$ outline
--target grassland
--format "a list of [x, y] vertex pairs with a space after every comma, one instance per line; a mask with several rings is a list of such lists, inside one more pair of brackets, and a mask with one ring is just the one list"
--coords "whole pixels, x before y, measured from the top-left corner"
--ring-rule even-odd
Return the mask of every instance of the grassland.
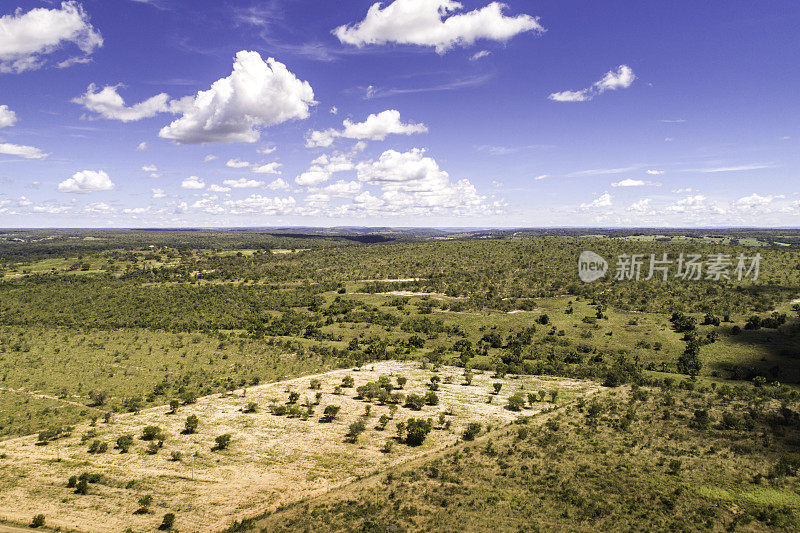
[[[175, 512], [188, 529], [208, 531], [222, 529], [234, 519], [248, 518], [254, 514], [312, 496], [458, 442], [468, 422], [503, 426], [521, 414], [535, 414], [597, 391], [597, 384], [562, 379], [509, 376], [501, 380], [479, 372], [469, 386], [464, 384], [461, 368], [423, 369], [419, 363], [378, 362], [356, 371], [340, 370], [201, 398], [195, 403], [180, 407], [175, 414], [162, 407], [113, 416], [109, 421], [77, 424], [67, 436], [42, 444], [35, 435], [0, 442], [0, 520], [24, 521], [40, 511], [51, 518], [49, 526], [93, 531], [153, 529], [166, 511]], [[431, 377], [439, 376], [438, 403], [417, 411], [399, 404], [371, 403], [354, 397], [354, 389], [385, 375], [395, 383], [398, 375], [409, 379], [399, 391], [406, 395], [427, 393]], [[390, 452], [385, 451], [386, 441], [396, 441], [396, 425], [413, 417], [431, 418], [437, 427], [421, 446], [395, 445]], [[313, 413], [297, 417], [278, 416], [269, 410], [270, 405], [286, 405], [289, 391], [299, 392], [298, 406], [314, 401]], [[85, 472], [103, 474], [83, 496], [66, 486], [69, 478]], [[518, 413], [505, 408], [508, 397], [519, 390], [532, 393], [546, 392]], [[348, 426], [362, 416], [369, 405], [366, 431], [354, 442], [347, 441]], [[146, 426], [157, 426], [163, 431], [163, 443], [154, 449], [140, 438]], [[127, 454], [113, 447], [122, 435], [133, 435], [135, 443]], [[196, 433], [183, 435], [186, 417], [194, 415], [201, 421]], [[213, 451], [216, 436], [231, 434], [231, 443], [225, 450]], [[320, 420], [327, 405], [341, 408], [331, 422]], [[354, 378], [354, 387], [333, 393], [346, 375]], [[89, 448], [95, 440], [109, 445], [105, 453], [90, 453]], [[154, 498], [147, 512], [136, 513], [145, 494]], [[376, 429], [382, 415], [392, 418], [385, 428]], [[311, 379], [319, 380], [319, 388], [310, 389]], [[496, 383], [503, 387], [496, 395], [492, 386]], [[555, 402], [549, 392], [557, 391]]]
[[787, 451], [796, 450], [798, 434], [797, 411], [785, 412], [777, 402], [760, 401], [755, 404], [711, 391], [692, 391], [671, 386], [610, 390], [548, 414], [525, 418], [432, 458], [380, 474], [322, 496], [290, 505], [245, 525], [264, 531], [463, 531], [717, 531], [794, 531], [800, 523], [797, 467], [785, 468]]
[[[87, 530], [153, 530], [167, 512], [177, 515], [176, 529], [211, 529], [261, 527], [272, 530], [451, 530], [450, 524], [470, 524], [474, 530], [796, 530], [800, 511], [793, 455], [799, 453], [800, 299], [800, 237], [794, 233], [612, 232], [405, 234], [395, 232], [291, 235], [278, 232], [92, 232], [75, 230], [0, 233], [0, 455], [0, 517], [21, 525], [43, 512], [48, 528]], [[576, 255], [588, 247], [608, 258], [620, 253], [762, 253], [762, 276], [756, 281], [576, 281]], [[400, 393], [427, 392], [432, 375], [440, 376], [438, 403], [417, 411], [386, 401], [356, 399], [355, 388], [336, 389], [344, 375], [353, 375], [356, 385], [403, 373], [410, 380]], [[434, 428], [420, 447], [402, 443], [395, 426], [411, 417], [431, 418]], [[523, 389], [525, 393], [559, 388], [558, 405], [540, 400], [518, 412], [505, 408], [510, 393]], [[100, 476], [80, 495], [66, 482], [83, 473]], [[482, 423], [481, 435], [467, 443], [461, 437], [469, 422]], [[201, 422], [197, 434], [181, 433], [191, 413]], [[326, 404], [341, 407], [333, 422], [320, 422]], [[364, 419], [366, 430], [349, 443], [350, 424]], [[160, 427], [163, 439], [141, 440], [146, 426]], [[211, 452], [217, 436], [231, 434], [230, 447]], [[118, 437], [134, 437], [128, 454], [114, 448]], [[680, 363], [693, 345], [696, 366]], [[682, 328], [673, 314], [689, 317], [690, 327]], [[195, 480], [191, 479], [190, 453], [195, 452]], [[462, 384], [466, 371], [474, 375], [472, 386]], [[107, 451], [88, 453], [95, 440]], [[393, 416], [380, 431], [380, 415]], [[290, 387], [300, 396], [288, 405]], [[301, 409], [288, 417], [280, 407]]]

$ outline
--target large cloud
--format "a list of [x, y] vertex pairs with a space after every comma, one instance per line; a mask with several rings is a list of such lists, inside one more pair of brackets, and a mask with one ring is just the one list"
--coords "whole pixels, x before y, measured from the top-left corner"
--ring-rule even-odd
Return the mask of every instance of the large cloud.
[[158, 113], [169, 111], [168, 101], [170, 97], [165, 93], [161, 93], [146, 100], [128, 107], [121, 96], [117, 93], [118, 86], [106, 86], [98, 91], [94, 84], [90, 84], [85, 94], [71, 100], [74, 103], [82, 105], [88, 110], [100, 114], [103, 118], [127, 122], [136, 121], [154, 116]]
[[108, 174], [102, 170], [97, 171], [85, 170], [76, 173], [71, 177], [58, 184], [58, 190], [67, 193], [76, 193], [85, 194], [98, 191], [105, 191], [113, 189], [115, 185], [111, 180]]
[[90, 54], [98, 47], [102, 46], [103, 40], [99, 32], [94, 29], [80, 3], [73, 1], [62, 2], [58, 9], [36, 8], [24, 13], [18, 8], [14, 13], [0, 17], [0, 73], [17, 73], [40, 68], [47, 62], [43, 56], [50, 54], [72, 42], [83, 54], [79, 56], [68, 57], [60, 62], [58, 66], [68, 66], [72, 64], [87, 61]]
[[406, 152], [387, 150], [375, 161], [362, 162], [356, 165], [358, 180], [363, 183], [379, 187], [384, 191], [380, 198], [373, 196], [367, 191], [355, 198], [354, 209], [366, 209], [368, 213], [374, 213], [418, 215], [447, 213], [457, 215], [475, 214], [480, 213], [486, 214], [494, 212], [498, 206], [488, 203], [486, 197], [479, 194], [473, 184], [466, 179], [462, 179], [454, 183], [450, 181], [448, 173], [440, 169], [438, 164], [433, 158], [425, 156], [425, 150], [415, 148]]
[[374, 185], [378, 185], [385, 189], [407, 191], [431, 191], [447, 186], [449, 179], [448, 173], [440, 169], [437, 162], [432, 158], [424, 156], [426, 150], [415, 148], [407, 152], [398, 152], [394, 150], [386, 150], [377, 161], [360, 163], [357, 167], [359, 180]]
[[15, 112], [6, 105], [0, 105], [0, 128], [3, 128], [12, 126], [17, 123], [17, 118]]
[[30, 146], [7, 143], [0, 143], [0, 154], [15, 156], [26, 159], [43, 159], [47, 158], [49, 154], [45, 153], [38, 148]]
[[544, 32], [544, 28], [539, 23], [537, 18], [524, 14], [512, 17], [503, 14], [504, 4], [493, 2], [482, 8], [464, 13], [454, 14], [463, 8], [461, 3], [451, 0], [396, 0], [383, 8], [381, 3], [374, 3], [369, 9], [364, 20], [356, 24], [337, 27], [332, 31], [341, 42], [358, 46], [393, 43], [434, 47], [441, 54], [456, 46], [468, 46], [480, 39], [506, 41], [517, 34], [528, 31]]
[[588, 88], [577, 91], [564, 91], [550, 94], [548, 99], [559, 102], [582, 102], [591, 100], [596, 96], [608, 90], [615, 90], [628, 87], [632, 84], [636, 77], [632, 70], [629, 66], [622, 64], [616, 70], [612, 70], [606, 73], [603, 77]]
[[269, 57], [265, 62], [257, 52], [241, 51], [236, 54], [232, 75], [215, 81], [209, 90], [199, 92], [193, 97], [186, 97], [171, 104], [174, 110], [183, 115], [161, 130], [158, 136], [181, 143], [232, 142], [256, 142], [260, 137], [260, 128], [279, 124], [290, 120], [308, 118], [310, 106], [316, 104], [310, 83], [300, 80], [281, 63]]
[[383, 140], [390, 134], [412, 135], [418, 133], [424, 133], [428, 131], [427, 125], [401, 122], [399, 110], [389, 109], [377, 114], [370, 114], [364, 122], [355, 123], [348, 119], [343, 120], [343, 130], [339, 131], [332, 129], [311, 132], [306, 139], [306, 147], [326, 147], [331, 145], [334, 139], [338, 137], [361, 140]]

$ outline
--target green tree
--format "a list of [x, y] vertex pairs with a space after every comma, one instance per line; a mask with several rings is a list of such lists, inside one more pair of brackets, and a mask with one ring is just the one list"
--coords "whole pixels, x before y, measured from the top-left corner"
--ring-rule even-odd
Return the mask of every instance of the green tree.
[[411, 446], [417, 446], [422, 444], [428, 434], [432, 429], [433, 425], [431, 419], [413, 418], [409, 418], [406, 424], [406, 434], [405, 443]]
[[198, 427], [199, 423], [198, 417], [193, 414], [188, 416], [185, 422], [185, 427], [183, 433], [186, 434], [191, 434], [195, 433]]

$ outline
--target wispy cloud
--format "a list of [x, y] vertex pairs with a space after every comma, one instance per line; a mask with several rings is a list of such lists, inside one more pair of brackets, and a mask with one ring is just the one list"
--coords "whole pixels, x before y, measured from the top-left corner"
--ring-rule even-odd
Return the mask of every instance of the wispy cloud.
[[383, 88], [371, 86], [365, 89], [365, 99], [381, 98], [399, 95], [456, 90], [464, 88], [479, 86], [485, 84], [494, 77], [492, 74], [486, 74], [468, 77], [445, 83], [422, 87], [406, 88]]
[[594, 83], [588, 88], [576, 91], [563, 91], [550, 94], [548, 98], [553, 101], [560, 102], [583, 102], [591, 100], [596, 96], [610, 90], [616, 90], [622, 88], [628, 88], [635, 81], [636, 77], [632, 70], [629, 66], [623, 64], [617, 67], [616, 71], [612, 70], [606, 73], [603, 78]]
[[578, 177], [600, 175], [619, 174], [634, 171], [640, 169], [641, 165], [637, 166], [633, 166], [617, 168], [603, 169], [592, 169], [574, 172], [566, 175], [566, 177]]
[[750, 165], [729, 166], [715, 167], [709, 168], [687, 169], [686, 172], [714, 173], [725, 172], [733, 172], [774, 168], [776, 167], [774, 165], [764, 164], [748, 164]]
[[497, 156], [508, 155], [529, 150], [552, 148], [555, 147], [552, 145], [535, 145], [515, 146], [491, 145], [482, 145], [475, 147], [479, 151], [488, 153], [491, 155], [499, 155]]

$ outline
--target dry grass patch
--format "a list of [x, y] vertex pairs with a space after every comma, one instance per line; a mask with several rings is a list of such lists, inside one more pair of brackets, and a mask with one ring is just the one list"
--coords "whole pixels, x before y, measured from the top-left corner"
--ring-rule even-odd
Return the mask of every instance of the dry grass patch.
[[[40, 446], [35, 435], [0, 442], [0, 519], [27, 524], [35, 514], [44, 513], [48, 526], [87, 531], [113, 531], [154, 529], [167, 511], [176, 513], [176, 528], [206, 531], [223, 528], [236, 519], [249, 517], [311, 496], [457, 442], [469, 422], [495, 425], [507, 423], [521, 414], [532, 414], [552, 407], [550, 395], [517, 413], [505, 408], [508, 397], [514, 393], [558, 390], [558, 404], [598, 389], [595, 384], [564, 379], [523, 377], [492, 378], [488, 373], [476, 373], [471, 385], [463, 385], [463, 370], [447, 366], [435, 372], [416, 363], [390, 361], [371, 364], [357, 370], [341, 370], [248, 388], [231, 394], [206, 396], [170, 415], [168, 406], [148, 409], [136, 414], [116, 414], [110, 422], [80, 423], [69, 436]], [[384, 430], [377, 429], [381, 415], [392, 416], [392, 407], [355, 398], [357, 387], [388, 375], [396, 385], [398, 375], [408, 378], [404, 387], [394, 392], [425, 394], [433, 375], [439, 376], [438, 405], [426, 405], [420, 412], [399, 405]], [[411, 417], [433, 418], [434, 428], [420, 447], [396, 443], [388, 454], [384, 450], [386, 440], [396, 437], [396, 424]], [[273, 415], [269, 405], [286, 405], [291, 391], [298, 393], [297, 406], [316, 401], [317, 392], [323, 394], [308, 419]], [[70, 477], [85, 473], [102, 475], [98, 482], [89, 483], [86, 495], [66, 486]], [[355, 443], [345, 442], [349, 425], [363, 417], [367, 405], [371, 406], [365, 429]], [[134, 444], [126, 454], [114, 447], [119, 436], [133, 435]], [[150, 441], [141, 439], [146, 426], [158, 426], [163, 434]], [[340, 408], [334, 420], [322, 423], [323, 409], [330, 404]], [[183, 433], [189, 415], [196, 416], [199, 423], [195, 434]], [[231, 435], [229, 446], [215, 451], [217, 436]], [[354, 386], [333, 394], [346, 375], [353, 378]], [[88, 453], [94, 441], [107, 444], [105, 453]], [[139, 500], [148, 494], [153, 497], [145, 513]], [[494, 395], [494, 383], [503, 383], [499, 393]], [[256, 411], [246, 412], [251, 401]], [[195, 456], [192, 480], [192, 452]], [[438, 421], [443, 412], [445, 423]]]

